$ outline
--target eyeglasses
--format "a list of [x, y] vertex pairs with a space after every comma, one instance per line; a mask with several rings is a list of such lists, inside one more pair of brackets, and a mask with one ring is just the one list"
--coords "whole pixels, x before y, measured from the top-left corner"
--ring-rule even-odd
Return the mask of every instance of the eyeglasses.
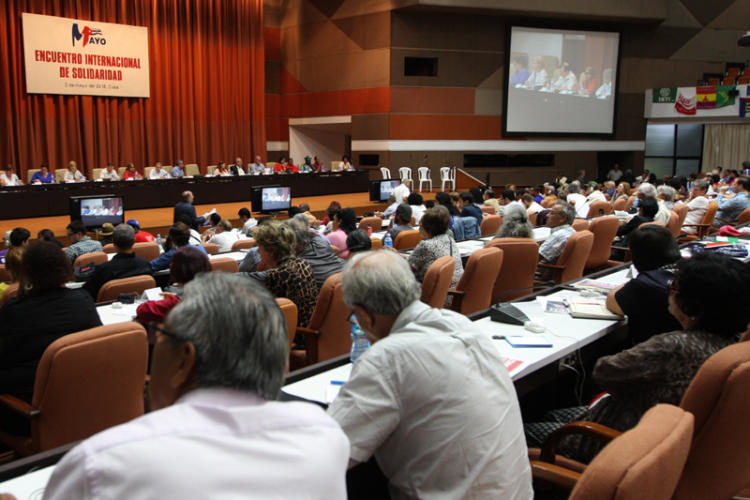
[[176, 340], [180, 340], [177, 335], [165, 329], [162, 324], [155, 321], [148, 322], [147, 328], [148, 338], [150, 343], [153, 344], [158, 340], [159, 336], [166, 336], [172, 338]]

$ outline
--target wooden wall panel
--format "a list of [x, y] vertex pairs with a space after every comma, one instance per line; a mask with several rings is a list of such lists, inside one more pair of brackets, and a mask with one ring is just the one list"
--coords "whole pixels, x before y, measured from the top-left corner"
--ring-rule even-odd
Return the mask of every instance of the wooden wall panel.
[[497, 140], [502, 139], [501, 132], [501, 116], [465, 115], [405, 115], [391, 114], [389, 128], [391, 139], [432, 140]]
[[427, 113], [447, 113], [470, 114], [474, 113], [474, 89], [468, 88], [449, 88], [411, 87], [391, 87], [391, 112]]

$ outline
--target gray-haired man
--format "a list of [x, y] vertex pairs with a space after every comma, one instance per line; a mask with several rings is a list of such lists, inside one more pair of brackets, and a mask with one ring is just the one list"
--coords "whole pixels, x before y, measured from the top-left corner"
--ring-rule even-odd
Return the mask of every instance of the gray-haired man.
[[283, 382], [288, 353], [288, 340], [284, 317], [270, 294], [263, 287], [243, 277], [221, 273], [205, 273], [185, 286], [183, 299], [168, 315], [164, 324], [153, 329], [155, 340], [151, 373], [151, 413], [93, 436], [69, 452], [54, 470], [44, 498], [255, 498], [346, 498], [345, 474], [349, 445], [339, 426], [319, 408], [307, 403], [274, 403]]
[[420, 288], [406, 261], [394, 251], [360, 253], [346, 263], [342, 280], [344, 300], [353, 310], [360, 325], [373, 345], [356, 361], [350, 378], [327, 411], [341, 426], [351, 442], [351, 466], [367, 461], [373, 454], [388, 480], [392, 498], [484, 498], [529, 499], [533, 496], [530, 470], [517, 397], [501, 356], [489, 337], [481, 334], [469, 319], [452, 311], [431, 308], [420, 301]]

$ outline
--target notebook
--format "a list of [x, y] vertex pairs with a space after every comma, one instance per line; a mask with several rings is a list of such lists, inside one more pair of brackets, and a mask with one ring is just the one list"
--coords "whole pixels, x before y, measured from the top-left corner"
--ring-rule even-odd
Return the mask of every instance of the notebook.
[[603, 302], [595, 301], [591, 299], [568, 299], [568, 308], [571, 316], [575, 318], [598, 319], [605, 319], [618, 320], [623, 317], [608, 310]]

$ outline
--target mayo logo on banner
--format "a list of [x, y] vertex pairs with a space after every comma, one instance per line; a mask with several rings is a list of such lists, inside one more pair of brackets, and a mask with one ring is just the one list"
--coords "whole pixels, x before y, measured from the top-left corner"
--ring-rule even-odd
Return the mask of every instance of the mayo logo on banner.
[[72, 28], [72, 41], [74, 48], [76, 45], [76, 41], [79, 41], [83, 38], [82, 46], [84, 47], [89, 43], [102, 45], [106, 45], [106, 39], [97, 35], [102, 35], [102, 30], [97, 28], [91, 28], [85, 25], [82, 31], [79, 31], [78, 23], [73, 23]]

